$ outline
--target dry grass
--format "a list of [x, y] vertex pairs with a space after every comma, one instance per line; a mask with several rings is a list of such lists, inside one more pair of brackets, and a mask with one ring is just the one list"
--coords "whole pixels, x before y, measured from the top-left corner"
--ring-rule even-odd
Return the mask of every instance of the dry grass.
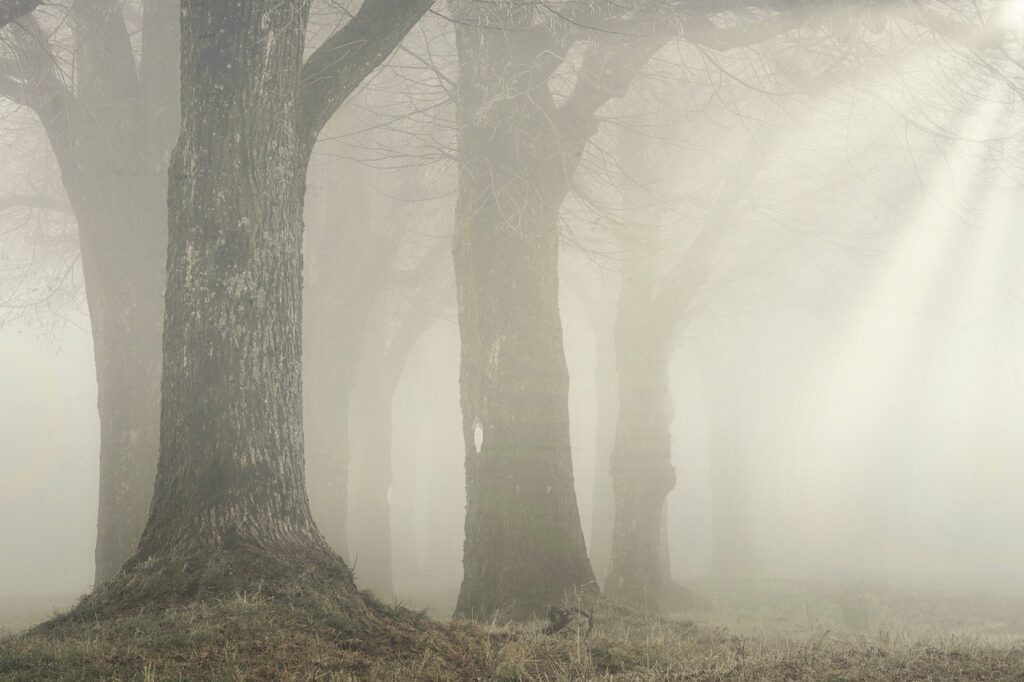
[[366, 630], [359, 622], [327, 608], [294, 607], [256, 593], [158, 611], [136, 613], [102, 621], [69, 623], [0, 640], [0, 678], [15, 680], [351, 680], [462, 680], [985, 680], [1024, 679], [1024, 648], [1016, 638], [1024, 634], [1024, 611], [1016, 601], [917, 594], [859, 587], [809, 589], [787, 584], [701, 585], [711, 607], [669, 619], [646, 617], [605, 604], [596, 605], [596, 626], [589, 638], [571, 628], [555, 636], [543, 636], [540, 623], [516, 626], [440, 624], [403, 609], [387, 607], [400, 625], [390, 630]]

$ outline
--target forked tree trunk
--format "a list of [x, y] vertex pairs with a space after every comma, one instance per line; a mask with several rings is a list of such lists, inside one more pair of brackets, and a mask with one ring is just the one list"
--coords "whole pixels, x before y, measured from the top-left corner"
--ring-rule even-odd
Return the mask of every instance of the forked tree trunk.
[[[539, 59], [544, 45], [530, 45], [513, 27], [505, 32], [482, 26], [488, 19], [476, 15], [456, 25], [460, 64], [458, 103], [460, 184], [453, 249], [462, 347], [460, 385], [466, 460], [467, 494], [464, 575], [456, 612], [460, 616], [486, 618], [498, 613], [512, 617], [539, 615], [574, 589], [594, 589], [594, 577], [586, 552], [574, 487], [569, 433], [568, 378], [559, 311], [558, 255], [560, 206], [568, 191], [567, 158], [561, 133], [544, 114], [546, 84], [531, 83], [532, 57]], [[506, 8], [485, 9], [482, 13], [500, 22]]]
[[218, 557], [246, 554], [249, 559], [232, 567], [232, 580], [245, 580], [238, 570], [266, 574], [272, 564], [290, 569], [333, 556], [311, 518], [304, 480], [301, 377], [302, 221], [305, 163], [298, 139], [296, 98], [309, 8], [306, 0], [222, 0], [216, 3], [185, 1], [182, 14], [182, 133], [172, 164], [161, 424], [161, 450], [152, 510], [137, 555], [136, 571], [163, 560], [173, 565], [189, 562], [189, 580], [208, 579]]

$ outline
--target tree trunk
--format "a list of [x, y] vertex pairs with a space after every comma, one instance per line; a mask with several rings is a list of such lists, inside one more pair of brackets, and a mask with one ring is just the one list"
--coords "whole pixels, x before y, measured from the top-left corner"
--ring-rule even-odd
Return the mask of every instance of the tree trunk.
[[751, 525], [749, 498], [750, 491], [749, 460], [745, 443], [749, 420], [744, 418], [745, 408], [749, 407], [749, 391], [741, 385], [742, 374], [737, 374], [737, 366], [730, 362], [726, 351], [716, 344], [717, 338], [713, 336], [701, 344], [700, 364], [705, 408], [708, 424], [708, 436], [711, 470], [712, 530], [712, 572], [717, 578], [734, 579], [750, 576], [756, 566]]
[[558, 258], [560, 206], [569, 189], [561, 131], [553, 130], [540, 103], [548, 90], [531, 84], [531, 55], [523, 53], [538, 46], [510, 44], [511, 33], [463, 23], [456, 25], [460, 61], [459, 122], [460, 186], [453, 248], [462, 347], [460, 385], [466, 460], [467, 494], [464, 576], [456, 611], [459, 616], [487, 618], [498, 612], [514, 618], [540, 615], [574, 589], [594, 589], [594, 577], [586, 552], [574, 487], [569, 433], [568, 380], [559, 309]]
[[117, 4], [79, 3], [72, 11], [78, 81], [73, 94], [60, 81], [37, 25], [27, 20], [13, 32], [29, 86], [29, 103], [39, 115], [61, 169], [63, 183], [78, 223], [87, 301], [93, 333], [101, 437], [95, 581], [100, 583], [112, 576], [135, 549], [148, 512], [158, 451], [160, 354], [166, 248], [167, 159], [178, 130], [178, 39], [179, 13], [177, 0], [144, 0], [143, 9], [142, 51], [138, 66]]
[[659, 273], [660, 227], [663, 220], [661, 203], [651, 201], [651, 184], [658, 182], [659, 153], [650, 140], [623, 130], [619, 138], [619, 156], [628, 176], [622, 191], [629, 203], [626, 208], [635, 224], [622, 227], [618, 240], [623, 257], [615, 326], [615, 360], [618, 377], [618, 415], [611, 466], [615, 504], [610, 571], [604, 587], [610, 597], [656, 610], [661, 606], [670, 584], [666, 500], [676, 481], [671, 459], [672, 407], [669, 370], [672, 354], [673, 324], [659, 314], [657, 284]]
[[[304, 346], [305, 368], [305, 409], [307, 484], [315, 520], [332, 547], [345, 557], [350, 557], [348, 539], [350, 491], [350, 469], [352, 452], [350, 412], [367, 331], [390, 277], [399, 242], [393, 235], [390, 222], [380, 216], [378, 195], [365, 176], [365, 168], [353, 163], [341, 163], [322, 168], [313, 177], [307, 210], [306, 287]], [[337, 196], [347, 196], [346, 224], [338, 224]]]
[[591, 532], [589, 551], [594, 570], [603, 587], [610, 566], [611, 547], [614, 519], [614, 497], [611, 473], [611, 457], [614, 446], [618, 405], [614, 334], [595, 327], [597, 339], [597, 360], [595, 372], [596, 402], [594, 480]]
[[[303, 316], [304, 406], [305, 450], [308, 492], [314, 519], [332, 548], [342, 556], [349, 557], [348, 536], [349, 472], [351, 453], [349, 414], [356, 369], [363, 344], [364, 313], [353, 295], [353, 282], [360, 270], [359, 249], [353, 247], [353, 237], [363, 233], [363, 186], [351, 186], [336, 165], [311, 169], [306, 209], [307, 226], [305, 243], [304, 280], [306, 287]], [[354, 223], [351, 228], [337, 224], [337, 196], [353, 196], [347, 210]]]
[[[331, 564], [342, 584], [353, 585], [312, 521], [304, 480], [301, 373], [302, 215], [306, 159], [298, 142], [296, 98], [309, 6], [304, 0], [223, 0], [216, 3], [185, 1], [182, 13], [182, 133], [172, 164], [159, 467], [150, 516], [130, 576], [145, 590], [201, 593], [227, 578], [232, 590], [249, 580], [278, 577]], [[155, 565], [149, 581], [142, 577]]]
[[672, 413], [669, 386], [669, 353], [665, 339], [658, 334], [643, 334], [650, 320], [628, 320], [649, 310], [624, 297], [621, 306], [617, 350], [619, 374], [619, 415], [612, 461], [612, 473], [615, 496], [615, 518], [610, 572], [604, 588], [609, 596], [624, 601], [657, 609], [669, 578], [665, 520], [666, 497], [675, 485], [675, 473], [672, 465], [670, 436]]
[[383, 311], [377, 311], [364, 352], [352, 415], [352, 426], [359, 464], [359, 484], [355, 494], [352, 524], [354, 537], [353, 560], [362, 587], [370, 589], [380, 597], [387, 598], [393, 597], [391, 513], [392, 459], [392, 419], [393, 387], [387, 382], [385, 365], [387, 342], [386, 320]]
[[717, 578], [736, 579], [752, 575], [756, 570], [749, 506], [749, 485], [747, 469], [748, 464], [733, 439], [719, 432], [712, 435], [711, 459], [712, 475], [711, 483], [712, 503], [712, 572]]
[[[153, 291], [155, 285], [162, 288], [163, 278], [147, 272], [133, 281], [123, 276], [116, 277], [124, 284], [102, 298], [94, 295], [89, 298], [96, 368], [100, 422], [99, 501], [95, 557], [96, 585], [110, 579], [135, 551], [148, 514], [156, 470], [159, 436], [160, 375], [161, 358], [159, 353], [162, 318], [161, 291]], [[136, 252], [139, 264], [150, 264], [156, 273], [163, 270], [157, 264], [163, 260], [146, 258], [142, 252]]]

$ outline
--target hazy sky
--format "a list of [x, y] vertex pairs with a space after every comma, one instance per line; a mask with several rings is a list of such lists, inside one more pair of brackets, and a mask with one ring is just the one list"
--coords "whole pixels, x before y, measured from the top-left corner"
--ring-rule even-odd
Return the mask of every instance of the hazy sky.
[[98, 487], [98, 458], [99, 436], [91, 342], [88, 332], [68, 326], [56, 338], [40, 336], [37, 331], [12, 328], [0, 329], [0, 529], [0, 593], [77, 592], [92, 583]]

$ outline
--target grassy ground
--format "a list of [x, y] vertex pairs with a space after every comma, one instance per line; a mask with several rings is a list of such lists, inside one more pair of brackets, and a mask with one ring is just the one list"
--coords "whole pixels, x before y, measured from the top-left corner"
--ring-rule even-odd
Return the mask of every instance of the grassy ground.
[[290, 680], [325, 679], [438, 680], [453, 679], [532, 680], [985, 680], [1024, 679], [1024, 603], [1017, 600], [912, 592], [860, 585], [832, 586], [767, 582], [694, 585], [705, 607], [663, 619], [627, 612], [607, 604], [596, 605], [594, 630], [588, 638], [572, 627], [556, 636], [542, 635], [540, 623], [511, 627], [496, 623], [484, 627], [436, 623], [402, 611], [406, 629], [367, 634], [355, 621], [327, 610], [296, 609], [255, 594], [151, 613], [144, 612], [102, 622], [66, 624], [54, 629], [0, 639], [0, 679], [23, 680]]

